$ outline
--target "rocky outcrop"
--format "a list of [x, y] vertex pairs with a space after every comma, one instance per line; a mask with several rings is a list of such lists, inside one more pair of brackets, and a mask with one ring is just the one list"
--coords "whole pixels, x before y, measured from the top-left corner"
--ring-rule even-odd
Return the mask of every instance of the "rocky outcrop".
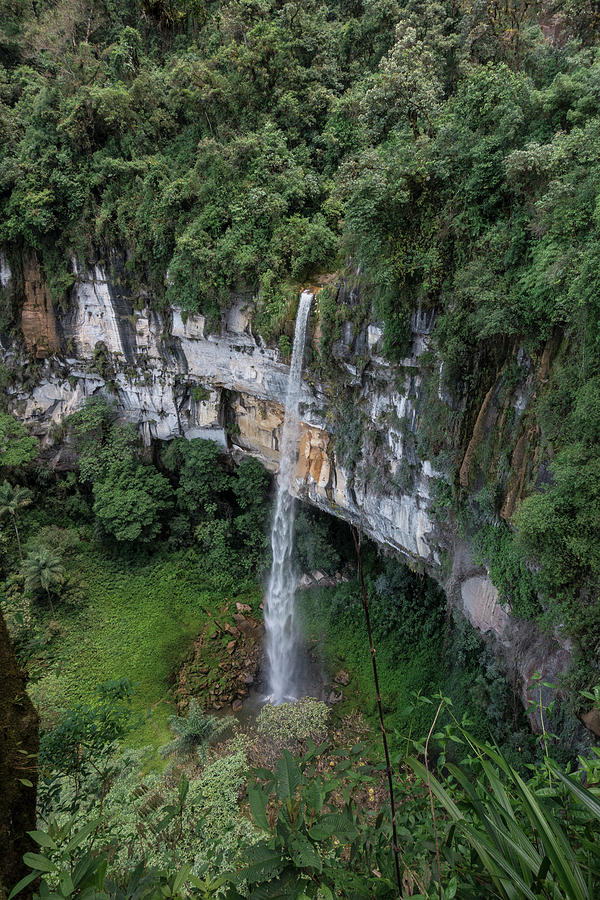
[[488, 577], [481, 575], [473, 575], [462, 581], [460, 585], [460, 593], [462, 604], [462, 611], [474, 627], [483, 634], [492, 631], [498, 639], [503, 639], [509, 620], [509, 615], [499, 602], [498, 592]]
[[[46, 443], [51, 443], [51, 429], [97, 392], [113, 397], [123, 418], [139, 427], [145, 441], [168, 440], [176, 436], [204, 437], [257, 456], [272, 472], [277, 469], [288, 370], [277, 350], [269, 349], [253, 334], [243, 301], [232, 304], [221, 335], [207, 334], [205, 318], [174, 308], [164, 317], [148, 309], [135, 309], [99, 265], [84, 271], [75, 265], [76, 281], [67, 313], [60, 317], [61, 348], [57, 356], [46, 361], [35, 389], [12, 396], [15, 407]], [[338, 458], [332, 438], [331, 400], [322, 385], [304, 383], [301, 396], [302, 424], [301, 452], [294, 485], [296, 494], [361, 526], [373, 539], [434, 566], [438, 560], [428, 508], [431, 465], [426, 461], [418, 463], [414, 487], [409, 494], [390, 489], [389, 483], [378, 483], [368, 465], [360, 472], [352, 472]], [[373, 373], [363, 384], [359, 401], [363, 416], [383, 434], [391, 479], [402, 460], [403, 432], [416, 427], [413, 398], [418, 380], [418, 356], [425, 346], [429, 321], [416, 324], [413, 355], [404, 362], [415, 370], [398, 386], [397, 377], [385, 360], [373, 355]], [[364, 343], [375, 350], [382, 332], [378, 326], [370, 325]], [[354, 339], [349, 331], [337, 349], [343, 358]], [[345, 364], [351, 380], [358, 378], [350, 363]], [[390, 424], [380, 428], [387, 415]]]

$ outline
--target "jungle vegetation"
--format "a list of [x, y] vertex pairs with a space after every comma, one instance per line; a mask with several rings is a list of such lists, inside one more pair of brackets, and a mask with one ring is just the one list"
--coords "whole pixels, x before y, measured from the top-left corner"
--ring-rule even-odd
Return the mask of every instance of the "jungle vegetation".
[[[0, 329], [17, 330], [23, 267], [35, 251], [56, 306], [66, 303], [74, 278], [71, 257], [104, 261], [135, 300], [202, 313], [215, 328], [234, 290], [256, 298], [256, 328], [289, 351], [283, 330], [300, 283], [320, 272], [336, 271], [358, 285], [384, 327], [383, 351], [393, 363], [405, 353], [411, 313], [417, 305], [437, 310], [436, 345], [448, 390], [480, 392], [480, 373], [519, 346], [535, 357], [550, 340], [560, 348], [549, 380], [535, 402], [546, 476], [522, 503], [510, 527], [498, 517], [503, 483], [492, 480], [462, 512], [463, 527], [476, 533], [495, 582], [516, 613], [567, 627], [581, 653], [572, 688], [584, 707], [597, 706], [599, 623], [599, 341], [600, 19], [594, 2], [379, 0], [0, 0], [0, 241], [15, 277], [0, 297]], [[264, 736], [242, 732], [211, 748], [158, 763], [155, 748], [169, 746], [171, 706], [164, 701], [174, 651], [238, 597], [257, 610], [268, 504], [266, 474], [251, 462], [230, 470], [213, 445], [175, 440], [151, 461], [105, 401], [86, 406], [69, 425], [80, 456], [79, 473], [59, 478], [37, 462], [37, 443], [10, 414], [0, 416], [0, 499], [3, 611], [43, 716], [37, 846], [25, 858], [39, 897], [397, 897], [382, 773], [372, 742], [351, 719], [334, 722], [323, 741], [323, 709], [313, 743], [291, 714], [287, 742], [265, 747]], [[589, 898], [598, 895], [598, 753], [587, 748], [565, 760], [550, 723], [534, 748], [511, 725], [513, 742], [502, 740], [511, 699], [483, 646], [457, 626], [458, 670], [438, 665], [451, 626], [434, 591], [426, 587], [424, 636], [415, 635], [416, 580], [376, 560], [367, 575], [388, 711], [392, 712], [404, 894], [415, 897]], [[365, 696], [365, 650], [355, 584], [350, 581], [327, 598], [317, 593], [306, 599], [305, 626], [331, 631], [331, 653], [354, 664], [358, 698]], [[462, 504], [450, 429], [432, 447], [446, 466], [439, 506]], [[315, 522], [299, 528], [304, 558], [336, 560]], [[188, 745], [213, 729], [195, 706], [175, 724]], [[324, 340], [332, 340], [336, 310], [324, 299]], [[415, 674], [427, 679], [427, 697], [416, 686]], [[452, 698], [437, 693], [446, 676]]]

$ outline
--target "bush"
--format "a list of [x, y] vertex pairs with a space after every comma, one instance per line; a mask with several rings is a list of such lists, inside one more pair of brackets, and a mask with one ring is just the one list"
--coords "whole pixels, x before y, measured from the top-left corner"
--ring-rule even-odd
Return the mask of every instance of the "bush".
[[164, 757], [174, 754], [184, 757], [196, 754], [203, 760], [208, 746], [216, 742], [224, 733], [235, 725], [236, 721], [233, 717], [221, 718], [203, 713], [198, 699], [192, 698], [189, 705], [187, 716], [170, 716], [169, 721], [169, 726], [176, 736], [174, 740], [161, 749], [161, 753]]
[[322, 517], [312, 510], [303, 507], [296, 515], [294, 541], [294, 553], [298, 566], [302, 572], [311, 572], [317, 570], [327, 573], [333, 573], [340, 567], [341, 559], [340, 554], [334, 544], [334, 527], [330, 516]]
[[326, 704], [313, 698], [307, 697], [295, 702], [286, 703], [275, 706], [270, 703], [264, 705], [257, 718], [257, 728], [259, 732], [275, 742], [284, 744], [295, 742], [305, 741], [310, 738], [317, 743], [326, 735], [329, 717], [329, 710]]
[[132, 542], [152, 543], [161, 531], [163, 514], [173, 507], [172, 490], [168, 480], [153, 467], [125, 460], [113, 463], [104, 479], [94, 484], [94, 512], [107, 533], [119, 542], [134, 543]]

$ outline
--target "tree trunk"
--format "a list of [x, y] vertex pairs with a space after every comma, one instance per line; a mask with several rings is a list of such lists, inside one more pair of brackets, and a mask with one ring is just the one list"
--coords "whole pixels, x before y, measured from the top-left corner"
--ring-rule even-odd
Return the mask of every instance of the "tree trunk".
[[[22, 861], [23, 854], [38, 849], [27, 835], [27, 831], [35, 829], [36, 817], [37, 755], [39, 745], [37, 713], [25, 689], [25, 677], [19, 668], [3, 617], [0, 611], [0, 738], [0, 898], [7, 897], [10, 891], [19, 880], [31, 871]], [[19, 897], [29, 898], [33, 895], [31, 886]], [[32, 786], [22, 783], [21, 779], [27, 780]]]

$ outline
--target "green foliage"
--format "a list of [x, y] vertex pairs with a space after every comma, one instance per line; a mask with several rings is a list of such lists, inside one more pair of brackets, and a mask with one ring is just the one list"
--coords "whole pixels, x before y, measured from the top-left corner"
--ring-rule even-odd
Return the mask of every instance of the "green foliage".
[[540, 609], [538, 594], [539, 582], [527, 562], [526, 556], [519, 548], [513, 532], [505, 523], [501, 522], [494, 525], [486, 525], [480, 528], [475, 537], [475, 545], [483, 558], [489, 565], [491, 579], [498, 589], [501, 601], [510, 604], [515, 615], [525, 618], [532, 619], [539, 615]]
[[330, 517], [321, 516], [307, 508], [302, 508], [296, 513], [294, 540], [294, 553], [300, 570], [304, 572], [311, 572], [318, 570], [327, 573], [333, 573], [339, 568], [341, 561], [341, 556], [334, 537], [335, 530]]
[[279, 350], [282, 356], [282, 357], [286, 358], [290, 357], [292, 350], [292, 343], [290, 339], [287, 335], [282, 335], [279, 337], [278, 344]]
[[449, 370], [468, 371], [471, 350], [497, 335], [520, 334], [535, 342], [556, 324], [588, 330], [587, 340], [597, 344], [597, 155], [598, 128], [596, 28], [592, 4], [571, 1], [564, 9], [570, 41], [545, 42], [536, 6], [515, 0], [499, 8], [424, 2], [309, 3], [282, 11], [274, 0], [244, 4], [229, 0], [223, 4], [145, 3], [143, 15], [128, 6], [102, 6], [90, 17], [80, 3], [63, 3], [35, 18], [30, 10], [8, 11], [0, 113], [4, 126], [0, 241], [37, 248], [56, 293], [66, 290], [68, 254], [76, 247], [81, 257], [108, 243], [128, 249], [127, 278], [149, 283], [158, 297], [206, 314], [213, 328], [234, 290], [258, 288], [260, 314], [269, 336], [277, 334], [285, 317], [289, 287], [349, 252], [385, 321], [385, 352], [399, 359], [406, 346], [408, 320], [415, 299], [440, 307], [439, 341]]
[[[317, 778], [312, 764], [315, 754], [314, 749], [301, 759], [296, 759], [285, 749], [273, 773], [256, 773], [262, 782], [249, 789], [250, 806], [255, 822], [265, 833], [265, 839], [251, 847], [247, 855], [248, 863], [237, 875], [235, 882], [247, 881], [253, 895], [260, 896], [264, 890], [287, 897], [318, 896], [369, 897], [373, 883], [369, 868], [375, 863], [378, 873], [375, 897], [395, 897], [392, 876], [391, 856], [388, 851], [386, 831], [368, 827], [351, 802], [347, 802], [341, 811], [330, 811], [335, 792], [340, 788], [344, 775], [350, 780], [355, 773], [348, 774], [351, 760], [340, 763], [329, 778]], [[270, 793], [274, 793], [274, 809], [267, 820], [267, 805]], [[353, 754], [355, 759], [360, 749]]]
[[204, 713], [198, 700], [191, 698], [187, 716], [170, 716], [169, 721], [169, 727], [176, 736], [174, 740], [161, 749], [161, 755], [166, 756], [176, 754], [183, 757], [198, 754], [202, 760], [208, 745], [217, 741], [225, 732], [233, 727], [234, 723], [233, 717], [221, 718]]
[[190, 517], [193, 521], [205, 517], [208, 505], [215, 503], [223, 492], [227, 491], [230, 485], [230, 476], [224, 470], [222, 453], [216, 442], [199, 439], [187, 440], [183, 438], [177, 438], [167, 444], [162, 453], [162, 462], [166, 469], [178, 474], [178, 486], [176, 492], [178, 507]]
[[326, 285], [317, 295], [317, 306], [321, 335], [318, 349], [319, 355], [324, 365], [330, 364], [333, 344], [340, 336], [340, 330], [339, 311], [337, 301], [337, 293], [330, 285]]
[[[364, 558], [372, 624], [376, 647], [382, 700], [389, 726], [401, 733], [406, 723], [405, 713], [412, 705], [412, 691], [434, 691], [442, 686], [446, 675], [444, 649], [445, 627], [444, 598], [435, 585], [404, 568], [400, 562], [389, 560], [379, 567], [377, 560], [370, 571], [370, 562]], [[349, 712], [358, 708], [371, 722], [376, 723], [377, 709], [371, 687], [372, 675], [372, 662], [365, 636], [364, 615], [358, 581], [354, 579], [333, 588], [314, 588], [298, 595], [299, 611], [306, 637], [318, 643], [333, 672], [342, 665], [351, 675], [351, 682], [345, 693], [346, 698], [336, 709]], [[415, 713], [417, 731], [424, 727], [420, 710]]]
[[316, 742], [320, 742], [327, 733], [329, 710], [326, 704], [313, 698], [305, 697], [295, 702], [282, 704], [275, 706], [269, 702], [263, 706], [257, 718], [257, 730], [273, 740], [284, 744], [311, 739]]
[[[333, 750], [325, 743], [296, 758], [285, 749], [273, 768], [247, 771], [244, 751], [232, 748], [209, 764], [199, 778], [139, 773], [141, 754], [115, 754], [111, 739], [127, 720], [130, 691], [127, 681], [101, 687], [97, 706], [69, 714], [73, 723], [55, 743], [59, 768], [66, 761], [81, 787], [69, 814], [50, 814], [48, 826], [31, 833], [40, 850], [24, 859], [33, 873], [14, 888], [13, 896], [39, 876], [42, 880], [40, 899], [51, 889], [58, 896], [83, 895], [83, 884], [115, 897], [132, 896], [180, 896], [177, 889], [185, 884], [186, 896], [238, 898], [242, 896], [375, 898], [386, 900], [399, 896], [394, 874], [390, 809], [382, 788], [384, 771], [376, 762], [366, 762], [364, 744]], [[600, 882], [600, 868], [595, 840], [600, 813], [597, 785], [600, 768], [599, 751], [580, 758], [577, 778], [546, 754], [540, 766], [519, 773], [494, 745], [478, 740], [454, 713], [452, 702], [441, 694], [434, 697], [417, 696], [414, 705], [424, 711], [424, 732], [416, 731], [392, 760], [401, 877], [414, 896], [432, 900], [440, 896], [478, 900], [483, 896], [547, 898], [570, 897], [593, 900]], [[69, 753], [74, 733], [93, 748], [101, 778]], [[246, 783], [252, 825], [238, 807]], [[56, 794], [47, 793], [43, 810], [57, 805]], [[451, 762], [458, 752], [461, 765]]]
[[235, 545], [238, 549], [243, 550], [249, 571], [258, 570], [264, 565], [268, 543], [267, 534], [270, 507], [268, 502], [270, 481], [268, 474], [262, 465], [252, 457], [243, 460], [237, 468], [232, 483], [232, 489], [240, 511], [234, 518], [234, 525], [236, 537]]
[[0, 418], [0, 467], [13, 470], [23, 468], [34, 460], [38, 452], [38, 443], [36, 438], [29, 435], [24, 425], [8, 413], [1, 413]]
[[34, 900], [43, 900], [51, 895], [56, 898], [83, 897], [97, 895], [116, 898], [135, 897], [141, 900], [154, 900], [158, 897], [185, 898], [190, 896], [190, 886], [194, 888], [193, 896], [205, 899], [217, 896], [224, 882], [223, 878], [200, 878], [191, 874], [192, 866], [187, 864], [180, 867], [173, 864], [169, 871], [153, 869], [146, 870], [143, 863], [136, 866], [118, 884], [107, 877], [108, 852], [102, 849], [89, 850], [90, 834], [97, 832], [97, 822], [92, 821], [78, 830], [52, 825], [48, 831], [37, 830], [31, 834], [42, 852], [25, 854], [25, 861], [32, 871], [15, 886], [10, 894], [11, 900], [18, 895], [35, 880], [41, 878], [40, 893], [33, 893]]
[[436, 583], [431, 579], [411, 573], [409, 569], [396, 559], [391, 558], [384, 561], [381, 567], [383, 571], [375, 578], [370, 598], [370, 606], [375, 636], [379, 639], [391, 638], [404, 646], [413, 643], [418, 632], [420, 640], [436, 640], [442, 630], [445, 619], [445, 598]]
[[171, 539], [174, 544], [185, 541], [192, 526], [195, 539], [202, 552], [203, 568], [214, 577], [219, 577], [223, 589], [232, 588], [238, 580], [254, 572], [263, 563], [266, 546], [267, 494], [269, 479], [262, 465], [253, 459], [243, 460], [233, 474], [226, 470], [227, 460], [221, 449], [215, 442], [199, 439], [188, 441], [178, 437], [163, 448], [161, 456], [163, 464], [176, 481], [177, 505], [182, 514], [171, 523]]
[[[440, 780], [429, 773], [421, 762], [413, 758], [408, 761], [415, 772], [428, 786], [453, 824], [454, 836], [449, 843], [440, 842], [445, 860], [456, 866], [453, 851], [463, 841], [470, 847], [477, 861], [476, 868], [492, 890], [504, 898], [519, 896], [535, 898], [561, 896], [585, 899], [594, 897], [600, 871], [594, 845], [575, 838], [582, 817], [593, 829], [600, 818], [600, 804], [594, 794], [547, 759], [545, 767], [527, 782], [510, 766], [499, 752], [470, 738], [474, 753], [468, 758], [468, 770], [449, 764], [449, 775]], [[482, 889], [472, 872], [462, 871], [462, 897], [474, 896], [473, 891]]]
[[18, 511], [30, 505], [32, 501], [32, 493], [28, 488], [22, 487], [13, 487], [6, 479], [0, 486], [0, 521], [9, 515], [12, 518], [20, 556], [22, 557], [20, 536], [18, 528], [17, 517]]
[[[214, 617], [226, 598], [209, 575], [199, 569], [197, 556], [191, 551], [159, 555], [149, 559], [110, 559], [100, 547], [84, 542], [72, 558], [65, 556], [64, 565], [68, 572], [76, 572], [82, 583], [83, 600], [72, 609], [62, 606], [60, 613], [60, 631], [54, 638], [51, 649], [51, 664], [35, 658], [28, 665], [35, 682], [29, 686], [45, 721], [52, 721], [57, 711], [81, 703], [91, 704], [97, 684], [126, 676], [136, 688], [132, 708], [137, 715], [152, 710], [151, 718], [139, 723], [127, 740], [131, 745], [159, 747], [171, 740], [167, 719], [173, 712], [169, 694], [171, 673], [181, 663], [206, 622], [209, 611]], [[247, 603], [254, 596], [252, 590], [243, 592], [239, 590], [229, 596]]]
[[265, 468], [255, 459], [250, 457], [243, 460], [236, 469], [235, 478], [232, 484], [232, 488], [240, 508], [245, 511], [264, 506], [264, 500], [269, 484], [269, 478]]
[[132, 459], [139, 444], [139, 439], [133, 426], [125, 426], [118, 422], [114, 406], [105, 398], [99, 396], [88, 399], [83, 407], [68, 418], [68, 424], [72, 431], [78, 456], [79, 472], [82, 481], [95, 483], [106, 477], [111, 467], [116, 463]]
[[195, 403], [200, 403], [208, 401], [210, 397], [210, 393], [204, 386], [200, 385], [196, 385], [192, 387], [191, 394], [193, 399]]
[[128, 679], [123, 678], [96, 686], [93, 704], [80, 703], [68, 711], [54, 728], [43, 733], [41, 737], [39, 763], [42, 771], [76, 778], [89, 767], [97, 768], [112, 750], [115, 742], [121, 740], [134, 726], [131, 709], [133, 690]]
[[250, 845], [256, 841], [259, 836], [248, 820], [240, 816], [240, 805], [239, 798], [244, 789], [247, 778], [247, 761], [243, 751], [239, 750], [215, 759], [206, 766], [196, 788], [199, 798], [199, 811], [203, 822], [202, 835], [203, 841], [195, 859], [209, 869], [214, 870], [215, 854], [223, 857], [223, 863], [229, 867], [239, 856], [240, 845]]
[[[396, 363], [406, 355], [414, 306], [438, 313], [431, 345], [443, 362], [444, 382], [473, 397], [481, 390], [481, 371], [515, 342], [535, 354], [541, 343], [560, 332], [568, 335], [573, 363], [563, 419], [582, 401], [580, 421], [595, 419], [600, 338], [599, 128], [597, 12], [589, 0], [570, 0], [561, 7], [561, 36], [550, 43], [539, 26], [545, 19], [536, 4], [513, 0], [503, 5], [331, 0], [301, 4], [256, 0], [207, 3], [160, 0], [142, 5], [104, 4], [90, 14], [82, 3], [64, 1], [36, 14], [27, 4], [7, 5], [1, 46], [0, 109], [3, 178], [0, 184], [0, 239], [12, 260], [35, 248], [55, 301], [61, 301], [73, 280], [69, 258], [97, 259], [107, 246], [120, 248], [127, 264], [114, 276], [134, 296], [206, 314], [208, 330], [215, 329], [233, 294], [256, 297], [256, 326], [286, 354], [298, 283], [341, 263], [366, 298], [363, 306], [384, 322], [383, 352]], [[597, 594], [597, 461], [594, 443], [568, 427], [569, 441], [561, 440], [558, 408], [548, 414], [542, 440], [553, 483], [524, 503], [514, 540], [488, 530], [483, 549], [499, 586], [523, 616], [545, 611], [566, 601], [573, 621], [575, 594]], [[245, 512], [230, 528], [221, 522], [236, 515], [225, 495], [231, 488], [196, 489], [194, 465], [203, 484], [203, 459], [187, 460], [178, 488], [179, 511], [206, 524], [199, 539], [217, 544], [213, 564], [229, 562], [232, 542], [261, 543], [259, 529]], [[81, 478], [93, 482], [105, 477], [112, 463], [136, 454], [132, 436], [101, 415], [78, 424], [82, 446]], [[451, 410], [435, 397], [419, 431], [450, 477], [462, 444], [462, 397]], [[333, 402], [338, 460], [352, 473], [361, 462], [364, 426], [357, 404]], [[326, 372], [346, 306], [331, 286], [319, 294], [320, 366]], [[3, 291], [0, 319], [8, 328], [16, 319], [15, 288]], [[173, 546], [183, 546], [191, 534], [179, 521], [170, 528]], [[405, 466], [390, 488], [409, 489], [413, 472]], [[35, 445], [28, 442], [16, 456], [18, 466], [27, 461]], [[217, 501], [219, 526], [202, 511]], [[100, 346], [95, 363], [105, 369], [110, 361]], [[526, 561], [540, 568], [533, 580]]]
[[553, 482], [545, 491], [531, 495], [524, 502], [515, 518], [518, 529], [518, 541], [525, 554], [542, 564], [540, 577], [545, 595], [555, 599], [573, 585], [594, 584], [600, 584], [600, 557], [598, 553], [598, 540], [600, 536], [597, 509], [600, 486], [600, 455], [595, 447], [588, 448], [582, 442], [572, 445], [560, 452], [551, 464]]
[[50, 593], [57, 593], [65, 580], [65, 573], [60, 556], [53, 550], [41, 547], [28, 553], [22, 564], [22, 572], [24, 576], [25, 590], [35, 595], [45, 593], [54, 615], [54, 609]]
[[135, 542], [148, 543], [153, 541], [161, 531], [163, 514], [172, 508], [172, 492], [169, 481], [152, 466], [145, 466], [130, 460], [114, 462], [108, 470], [104, 479], [94, 483], [94, 512], [106, 532], [120, 542]]
[[[418, 732], [425, 728], [426, 709], [414, 701], [414, 695], [442, 689], [452, 700], [457, 716], [468, 716], [472, 732], [479, 739], [495, 739], [511, 759], [522, 765], [534, 759], [536, 751], [520, 702], [503, 668], [477, 631], [459, 613], [449, 616], [443, 594], [431, 579], [415, 574], [396, 559], [372, 559], [366, 547], [363, 552], [372, 629], [376, 651], [382, 700], [393, 745], [405, 740], [409, 726]], [[332, 673], [342, 666], [350, 673], [351, 681], [336, 709], [343, 713], [359, 709], [376, 728], [377, 712], [372, 691], [372, 662], [364, 636], [364, 616], [358, 582], [352, 580], [332, 588], [315, 588], [301, 593], [297, 599], [305, 637], [320, 646]], [[564, 749], [567, 759], [578, 747], [577, 742], [565, 734]]]

